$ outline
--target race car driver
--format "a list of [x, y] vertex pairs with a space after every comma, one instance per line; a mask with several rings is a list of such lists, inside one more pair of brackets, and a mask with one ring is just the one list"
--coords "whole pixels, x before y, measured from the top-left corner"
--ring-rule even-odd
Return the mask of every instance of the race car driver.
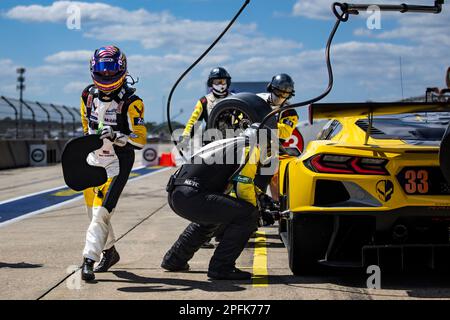
[[[257, 146], [237, 146], [238, 137], [224, 146], [220, 144], [225, 140], [216, 141], [204, 147], [195, 155], [190, 163], [183, 165], [171, 179], [168, 185], [168, 200], [172, 210], [180, 216], [193, 222], [184, 231], [163, 258], [161, 267], [172, 272], [189, 270], [188, 262], [205, 241], [209, 240], [221, 225], [227, 225], [223, 233], [222, 239], [217, 247], [209, 263], [208, 278], [222, 280], [242, 280], [251, 278], [251, 273], [240, 270], [235, 267], [235, 262], [243, 250], [251, 235], [256, 229], [258, 218], [257, 197], [258, 191], [253, 183], [259, 165], [260, 151]], [[245, 165], [235, 164], [212, 163], [208, 160], [198, 162], [196, 157], [201, 157], [203, 150], [206, 155], [225, 154], [227, 160], [235, 157], [229, 158], [230, 152], [234, 157], [240, 150], [239, 160], [243, 152], [248, 159]]]
[[[267, 87], [267, 93], [261, 93], [257, 95], [262, 98], [274, 109], [280, 108], [289, 104], [289, 100], [295, 95], [294, 80], [288, 75], [283, 73], [274, 76]], [[286, 140], [290, 138], [298, 123], [299, 118], [297, 112], [293, 109], [282, 112], [282, 113], [278, 115], [277, 123], [279, 140], [280, 138], [280, 145]], [[268, 181], [269, 176], [264, 177], [257, 182], [258, 186], [264, 190], [270, 182], [271, 195], [274, 200], [278, 202], [278, 174], [274, 173], [271, 181]]]
[[[104, 185], [84, 190], [84, 197], [88, 214], [91, 222], [87, 231], [85, 246], [83, 251], [82, 280], [91, 281], [95, 279], [95, 272], [105, 272], [112, 266], [119, 261], [120, 257], [114, 246], [115, 240], [111, 219], [122, 191], [127, 181], [135, 159], [134, 149], [142, 149], [146, 142], [146, 128], [144, 124], [144, 102], [135, 94], [135, 90], [127, 86], [126, 79], [128, 74], [126, 56], [120, 49], [114, 46], [105, 46], [96, 50], [90, 61], [90, 68], [93, 84], [89, 86], [82, 92], [80, 112], [84, 135], [99, 133], [103, 143], [102, 148], [89, 154], [87, 161], [90, 165], [104, 167], [107, 173], [108, 179]], [[94, 271], [94, 263], [99, 260], [103, 250], [103, 257]]]
[[231, 83], [231, 76], [224, 67], [217, 67], [212, 69], [208, 77], [207, 86], [211, 88], [211, 92], [205, 96], [201, 97], [198, 101], [193, 112], [186, 125], [179, 143], [178, 145], [182, 148], [188, 145], [194, 125], [199, 121], [203, 120], [207, 123], [209, 115], [217, 103], [231, 94], [229, 90]]

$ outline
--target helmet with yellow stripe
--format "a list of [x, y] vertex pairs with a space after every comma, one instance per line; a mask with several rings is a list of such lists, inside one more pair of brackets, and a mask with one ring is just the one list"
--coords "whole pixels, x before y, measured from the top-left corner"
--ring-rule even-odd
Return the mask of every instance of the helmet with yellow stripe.
[[91, 75], [95, 86], [102, 92], [107, 94], [119, 89], [124, 85], [127, 74], [127, 60], [125, 55], [118, 47], [112, 46], [106, 46], [95, 50], [94, 54], [91, 59], [90, 66]]

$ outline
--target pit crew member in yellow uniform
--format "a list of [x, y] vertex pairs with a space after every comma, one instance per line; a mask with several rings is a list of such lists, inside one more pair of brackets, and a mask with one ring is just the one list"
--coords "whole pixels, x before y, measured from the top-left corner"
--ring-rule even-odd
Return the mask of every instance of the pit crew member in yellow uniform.
[[182, 148], [187, 146], [192, 133], [192, 131], [196, 123], [203, 120], [207, 123], [209, 115], [217, 103], [230, 95], [231, 77], [225, 68], [221, 67], [217, 67], [212, 69], [208, 77], [207, 86], [211, 88], [211, 92], [205, 96], [201, 97], [198, 101], [193, 112], [186, 125], [184, 131], [180, 140], [179, 145]]
[[[283, 73], [274, 76], [269, 84], [267, 88], [267, 93], [261, 93], [257, 95], [262, 98], [274, 109], [289, 105], [289, 100], [295, 95], [294, 80], [288, 75]], [[282, 112], [282, 113], [278, 115], [277, 123], [279, 140], [280, 138], [280, 145], [286, 140], [290, 138], [298, 123], [299, 118], [297, 112], [293, 109]], [[272, 178], [270, 185], [271, 193], [274, 200], [278, 201], [278, 173], [275, 173]], [[267, 181], [262, 183], [261, 187], [264, 189], [262, 185], [270, 183]]]

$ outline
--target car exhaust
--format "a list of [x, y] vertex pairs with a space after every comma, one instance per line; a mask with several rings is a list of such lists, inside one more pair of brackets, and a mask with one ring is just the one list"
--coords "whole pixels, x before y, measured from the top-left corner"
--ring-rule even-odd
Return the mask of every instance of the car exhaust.
[[406, 241], [406, 240], [408, 236], [408, 229], [405, 225], [401, 224], [398, 224], [394, 226], [392, 233], [393, 238], [395, 241], [402, 242]]

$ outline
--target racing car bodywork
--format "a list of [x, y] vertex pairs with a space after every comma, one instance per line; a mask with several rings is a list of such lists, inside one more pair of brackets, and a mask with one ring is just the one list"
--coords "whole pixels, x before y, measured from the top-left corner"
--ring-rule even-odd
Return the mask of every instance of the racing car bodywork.
[[448, 104], [363, 103], [359, 104], [323, 104], [311, 105], [311, 118], [332, 118], [319, 134], [318, 140], [310, 142], [300, 157], [281, 156], [279, 173], [282, 217], [280, 221], [280, 234], [288, 250], [290, 267], [294, 274], [303, 274], [318, 270], [324, 265], [332, 266], [359, 267], [378, 264], [381, 268], [406, 270], [425, 267], [433, 269], [450, 269], [450, 263], [450, 185], [440, 169], [448, 165], [439, 162], [439, 153], [449, 151], [440, 149], [441, 142], [448, 125], [450, 114], [441, 112], [450, 110]]

